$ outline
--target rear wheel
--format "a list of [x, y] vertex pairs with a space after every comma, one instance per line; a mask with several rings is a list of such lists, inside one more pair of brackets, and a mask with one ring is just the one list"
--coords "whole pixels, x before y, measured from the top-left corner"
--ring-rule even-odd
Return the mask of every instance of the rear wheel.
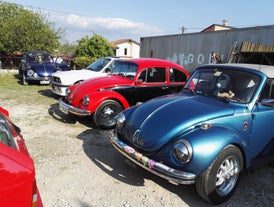
[[209, 167], [196, 181], [196, 188], [199, 195], [204, 199], [211, 203], [215, 204], [219, 204], [226, 201], [231, 197], [237, 186], [239, 182], [239, 175], [243, 168], [243, 159], [241, 151], [235, 146], [230, 145], [223, 149], [223, 150], [217, 157]]
[[111, 129], [115, 127], [116, 122], [115, 122], [114, 118], [117, 114], [123, 110], [123, 108], [119, 102], [112, 100], [107, 100], [103, 102], [102, 102], [96, 110], [93, 115], [93, 120], [96, 125], [101, 128], [107, 129]]

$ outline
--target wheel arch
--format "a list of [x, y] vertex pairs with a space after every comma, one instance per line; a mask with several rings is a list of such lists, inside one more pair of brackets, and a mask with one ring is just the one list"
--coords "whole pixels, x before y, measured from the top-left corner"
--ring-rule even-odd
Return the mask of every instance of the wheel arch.
[[92, 100], [89, 102], [93, 103], [88, 107], [92, 114], [93, 113], [96, 111], [96, 110], [104, 101], [111, 100], [117, 101], [122, 107], [124, 109], [129, 108], [130, 106], [127, 100], [120, 94], [116, 92], [112, 91], [105, 91], [107, 90], [94, 94], [90, 94], [89, 96], [95, 98], [89, 98]]
[[194, 130], [194, 131], [187, 135], [188, 140], [191, 144], [194, 152], [192, 160], [187, 168], [192, 169], [196, 166], [200, 166], [194, 173], [198, 175], [204, 172], [221, 152], [226, 146], [231, 145], [235, 146], [241, 151], [243, 159], [243, 169], [246, 169], [248, 166], [247, 157], [244, 149], [246, 144], [243, 140], [245, 140], [238, 137], [240, 136], [232, 131], [230, 131], [223, 127], [219, 126], [214, 126], [208, 130], [198, 129]]

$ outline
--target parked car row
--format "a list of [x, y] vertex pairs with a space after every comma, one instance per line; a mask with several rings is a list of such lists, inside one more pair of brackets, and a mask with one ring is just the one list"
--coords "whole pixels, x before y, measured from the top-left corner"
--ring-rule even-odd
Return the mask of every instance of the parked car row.
[[92, 116], [94, 124], [99, 128], [110, 129], [110, 141], [115, 149], [134, 165], [140, 166], [148, 171], [173, 183], [182, 184], [195, 184], [197, 192], [203, 200], [213, 204], [219, 204], [228, 200], [233, 194], [239, 184], [241, 172], [269, 163], [274, 161], [274, 129], [271, 125], [274, 118], [274, 66], [270, 66], [251, 64], [209, 64], [197, 67], [190, 77], [186, 70], [176, 63], [164, 60], [149, 58], [140, 58], [136, 59], [115, 59], [113, 66], [110, 73], [90, 78], [72, 78], [69, 72], [57, 72], [60, 81], [52, 80], [52, 91], [56, 94], [55, 82], [64, 83], [66, 79], [72, 79], [62, 86], [67, 87], [66, 94], [60, 92], [59, 109], [66, 114], [76, 116]]

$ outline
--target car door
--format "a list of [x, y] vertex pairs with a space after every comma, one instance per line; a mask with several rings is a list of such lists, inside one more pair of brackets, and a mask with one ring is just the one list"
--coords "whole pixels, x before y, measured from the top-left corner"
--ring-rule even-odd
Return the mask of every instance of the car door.
[[167, 81], [167, 75], [166, 77], [167, 72], [165, 67], [150, 67], [145, 69], [140, 73], [140, 74], [135, 83], [131, 101], [134, 105], [137, 102], [142, 102], [159, 96], [164, 95], [169, 93], [169, 87]]
[[175, 93], [181, 91], [185, 84], [187, 80], [187, 75], [183, 72], [180, 70], [176, 68], [169, 68], [168, 71], [169, 83], [168, 88], [169, 86], [169, 90], [168, 93]]
[[5, 122], [0, 122], [0, 178], [0, 193], [1, 197], [0, 202], [0, 206], [30, 206], [32, 202], [32, 190], [35, 173], [33, 160], [28, 156], [18, 151], [12, 147], [12, 136]]
[[274, 119], [274, 80], [269, 80], [267, 85], [266, 84], [257, 104], [254, 108], [252, 115], [253, 119], [252, 124], [252, 131], [250, 141], [249, 153], [254, 157], [261, 155], [266, 155], [274, 153], [274, 129], [273, 125]]

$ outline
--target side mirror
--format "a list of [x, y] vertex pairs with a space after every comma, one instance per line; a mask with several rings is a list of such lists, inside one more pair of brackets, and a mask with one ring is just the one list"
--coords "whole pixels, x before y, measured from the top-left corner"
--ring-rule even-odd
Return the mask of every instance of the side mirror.
[[265, 106], [274, 107], [274, 99], [262, 99], [261, 102], [262, 105]]
[[105, 73], [110, 74], [111, 73], [111, 69], [110, 68], [106, 68], [105, 71]]

